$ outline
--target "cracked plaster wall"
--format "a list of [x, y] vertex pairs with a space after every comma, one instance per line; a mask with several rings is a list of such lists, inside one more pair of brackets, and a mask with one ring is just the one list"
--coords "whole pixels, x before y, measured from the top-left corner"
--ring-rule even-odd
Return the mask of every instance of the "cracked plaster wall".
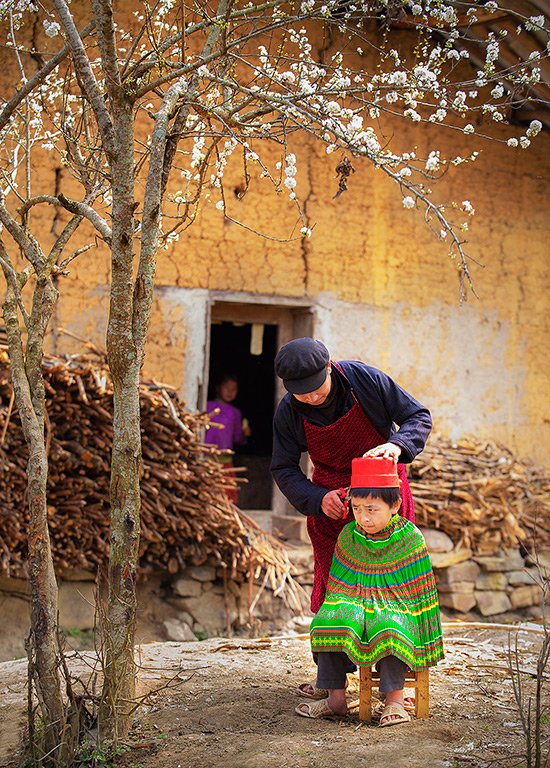
[[[336, 185], [333, 171], [337, 160], [306, 140], [291, 146], [298, 159], [298, 189], [313, 236], [306, 242], [266, 240], [233, 224], [224, 223], [222, 214], [208, 202], [184, 239], [159, 255], [157, 283], [143, 372], [181, 388], [194, 408], [204, 365], [209, 291], [241, 291], [277, 305], [277, 296], [308, 298], [315, 309], [315, 334], [327, 342], [335, 358], [358, 358], [382, 368], [433, 410], [436, 429], [456, 437], [468, 433], [501, 440], [520, 453], [550, 465], [549, 309], [550, 279], [548, 275], [550, 231], [547, 191], [549, 178], [550, 137], [544, 132], [529, 152], [505, 154], [490, 144], [475, 164], [442, 180], [439, 195], [461, 200], [468, 197], [476, 207], [467, 248], [485, 267], [471, 266], [479, 299], [471, 295], [465, 304], [458, 303], [458, 267], [424, 225], [421, 212], [403, 210], [397, 187], [372, 167], [356, 159], [348, 191], [333, 201]], [[295, 207], [285, 198], [275, 196], [262, 180], [254, 179], [250, 191], [239, 201], [235, 195], [230, 214], [259, 230], [283, 239], [299, 229]], [[60, 301], [61, 324], [93, 341], [104, 332], [105, 289], [90, 288], [83, 271], [78, 271]], [[242, 170], [236, 165], [229, 168], [227, 189], [239, 187]], [[438, 147], [446, 149], [443, 134]]]

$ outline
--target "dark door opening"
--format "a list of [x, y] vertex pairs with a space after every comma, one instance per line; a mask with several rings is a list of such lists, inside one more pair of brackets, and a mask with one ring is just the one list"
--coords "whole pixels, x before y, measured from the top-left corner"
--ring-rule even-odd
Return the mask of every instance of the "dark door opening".
[[248, 421], [252, 433], [244, 446], [235, 446], [234, 465], [247, 467], [246, 471], [238, 474], [249, 481], [240, 485], [237, 505], [245, 510], [271, 510], [272, 498], [272, 483], [269, 471], [272, 448], [272, 421], [274, 413], [275, 389], [273, 362], [277, 348], [277, 325], [227, 322], [213, 322], [211, 326], [208, 399], [213, 400], [216, 396], [215, 387], [220, 378], [228, 373], [239, 381], [239, 391], [233, 403]]

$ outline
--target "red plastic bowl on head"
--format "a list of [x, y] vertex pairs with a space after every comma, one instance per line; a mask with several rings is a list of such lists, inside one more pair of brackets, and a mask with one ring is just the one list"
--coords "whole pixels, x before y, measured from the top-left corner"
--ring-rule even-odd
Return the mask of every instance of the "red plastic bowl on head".
[[388, 459], [380, 457], [367, 457], [353, 458], [352, 466], [351, 488], [369, 488], [400, 487], [397, 471], [397, 466], [392, 459]]

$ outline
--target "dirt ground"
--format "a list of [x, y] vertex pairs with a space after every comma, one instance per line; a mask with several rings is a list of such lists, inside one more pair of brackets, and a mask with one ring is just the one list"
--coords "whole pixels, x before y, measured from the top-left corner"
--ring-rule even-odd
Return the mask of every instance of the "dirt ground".
[[[140, 691], [152, 690], [149, 701], [142, 706], [127, 752], [116, 761], [123, 768], [302, 768], [379, 768], [387, 765], [396, 768], [432, 767], [505, 768], [525, 765], [522, 731], [506, 657], [509, 637], [517, 641], [523, 686], [532, 693], [536, 660], [542, 637], [539, 626], [527, 624], [521, 632], [499, 629], [489, 624], [482, 627], [461, 624], [445, 626], [446, 659], [430, 672], [430, 718], [384, 729], [358, 722], [357, 710], [340, 721], [314, 720], [295, 716], [294, 709], [301, 700], [294, 692], [296, 683], [309, 680], [315, 675], [306, 637], [301, 636], [272, 640], [214, 639], [193, 643], [153, 643], [140, 648]], [[25, 661], [0, 663], [0, 766], [20, 766], [17, 747], [25, 706]], [[85, 669], [90, 658], [74, 656], [70, 664], [77, 674]], [[352, 697], [357, 697], [357, 675], [352, 675], [350, 688]]]

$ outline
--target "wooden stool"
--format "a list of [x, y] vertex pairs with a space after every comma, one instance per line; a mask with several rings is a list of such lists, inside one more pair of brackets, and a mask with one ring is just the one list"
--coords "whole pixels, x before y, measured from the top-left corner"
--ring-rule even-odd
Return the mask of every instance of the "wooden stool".
[[[429, 669], [423, 669], [421, 670], [408, 670], [406, 674], [405, 688], [413, 688], [415, 692], [415, 714], [416, 718], [427, 718], [429, 715]], [[360, 667], [360, 686], [359, 709], [359, 720], [370, 723], [372, 719], [372, 689], [378, 687], [380, 678], [378, 673], [375, 668], [368, 665]]]

